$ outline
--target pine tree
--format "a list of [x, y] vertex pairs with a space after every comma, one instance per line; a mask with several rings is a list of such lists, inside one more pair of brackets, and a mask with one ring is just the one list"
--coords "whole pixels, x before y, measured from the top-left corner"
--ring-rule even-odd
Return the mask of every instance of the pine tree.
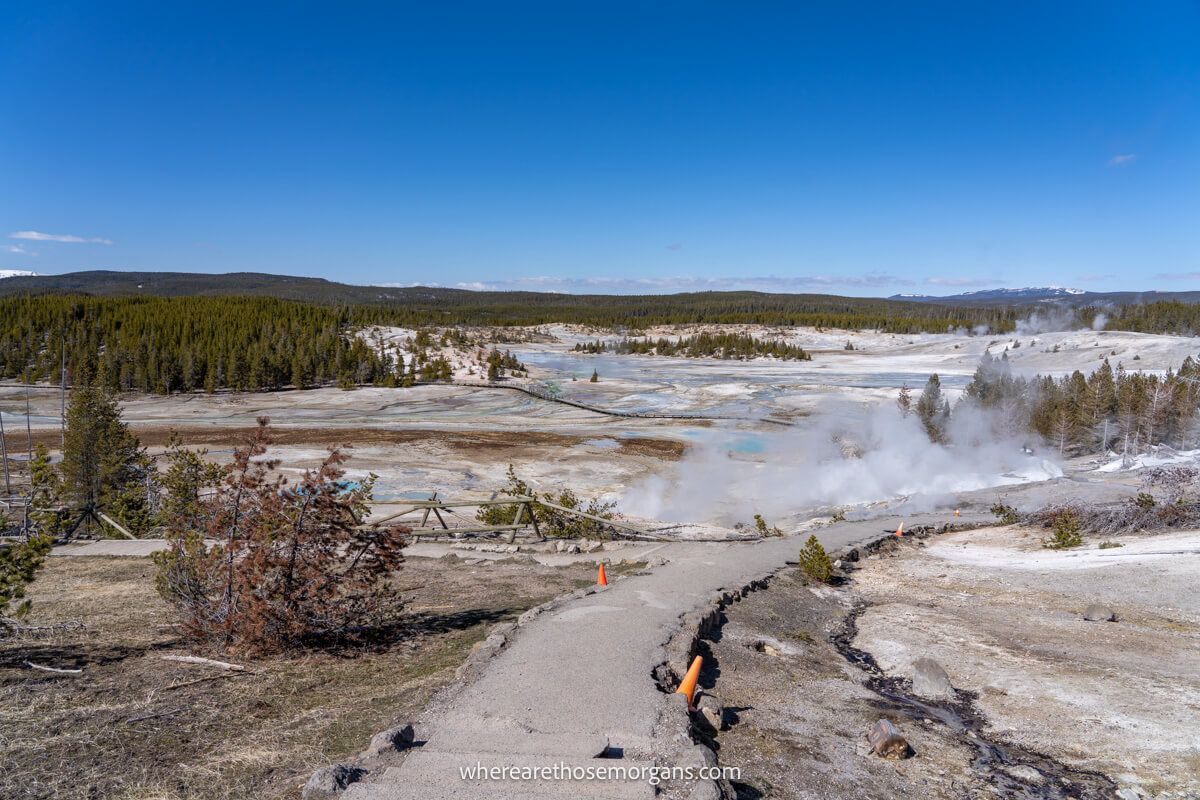
[[799, 554], [798, 561], [800, 568], [811, 578], [823, 583], [828, 582], [832, 576], [833, 565], [825, 550], [813, 533], [808, 539]]
[[116, 399], [105, 390], [90, 386], [83, 386], [72, 390], [66, 416], [66, 428], [62, 462], [60, 468], [63, 498], [70, 504], [80, 507], [107, 509], [120, 498], [119, 504], [127, 522], [136, 527], [142, 526], [141, 507], [145, 503], [136, 501], [139, 490], [138, 484], [145, 480], [148, 467], [138, 441], [122, 420]]
[[19, 620], [30, 611], [30, 601], [24, 597], [26, 586], [33, 581], [52, 545], [52, 538], [45, 534], [32, 537], [27, 541], [0, 546], [0, 639], [4, 638], [18, 626]]
[[936, 444], [945, 441], [945, 429], [949, 419], [949, 409], [948, 402], [942, 395], [939, 376], [935, 373], [930, 376], [924, 389], [916, 404], [916, 412], [922, 423], [930, 440]]
[[595, 383], [599, 381], [598, 371], [594, 369], [590, 379], [590, 383]]
[[279, 651], [335, 637], [352, 637], [363, 630], [392, 623], [403, 604], [389, 578], [402, 566], [407, 528], [361, 525], [369, 510], [373, 477], [347, 491], [342, 466], [347, 457], [335, 449], [317, 469], [307, 471], [296, 486], [272, 474], [277, 462], [263, 459], [271, 442], [267, 418], [260, 418], [258, 431], [235, 452], [213, 496], [199, 499], [204, 531], [181, 519], [167, 524], [168, 549], [155, 555], [158, 591], [180, 612], [185, 633], [198, 642], [255, 651]]

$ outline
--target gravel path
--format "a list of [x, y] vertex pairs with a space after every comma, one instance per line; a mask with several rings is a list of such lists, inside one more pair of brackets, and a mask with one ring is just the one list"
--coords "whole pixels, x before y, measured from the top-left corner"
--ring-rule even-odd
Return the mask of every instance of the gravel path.
[[[417, 740], [425, 742], [398, 765], [372, 772], [367, 781], [350, 786], [345, 800], [436, 800], [440, 798], [578, 797], [629, 798], [654, 796], [654, 788], [644, 780], [577, 781], [573, 780], [472, 780], [463, 778], [459, 768], [517, 766], [647, 766], [669, 762], [691, 741], [670, 741], [663, 730], [681, 730], [682, 712], [655, 684], [651, 671], [667, 658], [666, 642], [679, 630], [682, 616], [705, 606], [717, 591], [738, 589], [794, 560], [802, 541], [799, 536], [748, 543], [683, 543], [669, 545], [656, 553], [670, 562], [648, 573], [616, 581], [604, 590], [554, 608], [521, 625], [475, 679], [430, 708], [416, 726]], [[868, 521], [843, 523], [822, 529], [817, 536], [829, 551], [873, 540], [897, 526], [899, 518], [879, 518]], [[945, 514], [904, 517], [906, 526], [947, 523], [952, 518]], [[681, 674], [687, 664], [671, 664]], [[976, 521], [966, 514], [961, 522]]]

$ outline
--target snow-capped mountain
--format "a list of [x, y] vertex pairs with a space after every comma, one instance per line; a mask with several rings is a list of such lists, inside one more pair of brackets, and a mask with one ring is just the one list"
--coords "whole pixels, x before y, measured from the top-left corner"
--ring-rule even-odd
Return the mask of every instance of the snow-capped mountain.
[[1087, 294], [1085, 290], [1064, 287], [1051, 286], [1043, 287], [1002, 288], [979, 290], [944, 296], [935, 296], [923, 294], [902, 294], [892, 295], [889, 299], [936, 302], [956, 301], [961, 302], [1034, 301], [1048, 301], [1073, 298]]
[[965, 292], [955, 296], [960, 298], [991, 299], [1042, 299], [1082, 295], [1086, 291], [1072, 288], [1050, 286], [1049, 287], [1003, 288]]
[[38, 276], [38, 273], [26, 270], [6, 269], [0, 269], [0, 279], [15, 277], [33, 277]]

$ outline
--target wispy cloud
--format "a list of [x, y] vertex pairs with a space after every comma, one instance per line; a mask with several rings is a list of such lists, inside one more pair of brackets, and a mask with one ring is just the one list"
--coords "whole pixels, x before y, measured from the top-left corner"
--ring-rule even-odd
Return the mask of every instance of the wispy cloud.
[[1, 245], [0, 250], [6, 252], [15, 254], [32, 255], [36, 255], [36, 254], [19, 245]]
[[519, 290], [553, 292], [633, 294], [651, 294], [696, 291], [754, 290], [768, 292], [792, 292], [810, 290], [832, 290], [840, 288], [863, 289], [913, 285], [914, 281], [889, 274], [870, 273], [862, 275], [759, 276], [723, 276], [719, 277], [673, 276], [633, 278], [610, 276], [597, 276], [582, 278], [540, 275], [488, 281], [465, 281], [456, 283], [454, 287], [478, 291], [515, 291]]
[[948, 287], [967, 287], [998, 286], [1003, 285], [1003, 281], [995, 278], [944, 277], [930, 277], [925, 280], [926, 284]]
[[1079, 276], [1075, 279], [1077, 282], [1084, 283], [1095, 283], [1102, 282], [1117, 278], [1117, 275], [1110, 273], [1098, 273], [1096, 274], [1087, 274]]
[[113, 245], [112, 241], [108, 239], [99, 237], [83, 237], [67, 234], [52, 234], [35, 231], [18, 231], [9, 234], [9, 238], [23, 240], [63, 243], [79, 243]]
[[1118, 154], [1111, 157], [1108, 162], [1108, 166], [1119, 167], [1128, 166], [1138, 159], [1138, 155], [1133, 153], [1127, 154]]
[[1186, 272], [1182, 273], [1158, 273], [1153, 276], [1155, 280], [1175, 281], [1193, 281], [1200, 280], [1200, 272]]

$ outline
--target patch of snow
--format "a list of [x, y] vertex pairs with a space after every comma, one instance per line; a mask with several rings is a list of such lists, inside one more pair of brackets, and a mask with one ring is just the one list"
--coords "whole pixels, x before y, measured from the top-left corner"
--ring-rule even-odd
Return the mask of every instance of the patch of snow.
[[1112, 460], [1098, 467], [1094, 471], [1104, 473], [1112, 473], [1124, 471], [1133, 471], [1145, 468], [1184, 464], [1191, 464], [1200, 461], [1200, 450], [1178, 451], [1164, 450], [1156, 453], [1148, 453], [1131, 456], [1127, 459], [1123, 456], [1118, 456]]

